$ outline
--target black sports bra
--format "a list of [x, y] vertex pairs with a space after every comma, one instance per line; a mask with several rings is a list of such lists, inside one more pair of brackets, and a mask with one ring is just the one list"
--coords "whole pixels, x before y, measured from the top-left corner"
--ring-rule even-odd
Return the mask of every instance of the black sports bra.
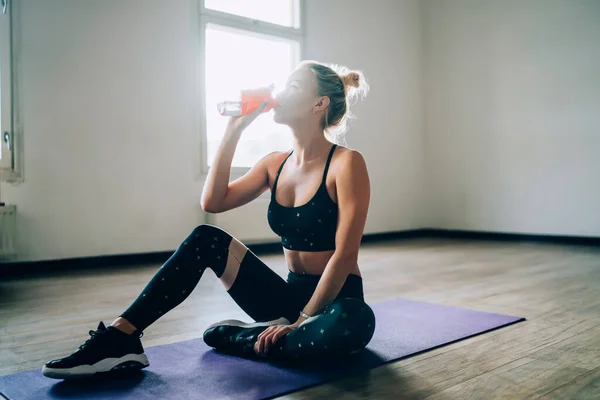
[[330, 197], [326, 188], [326, 177], [336, 144], [334, 144], [329, 154], [325, 168], [321, 184], [312, 199], [303, 205], [295, 207], [286, 207], [279, 204], [276, 200], [276, 189], [279, 177], [284, 164], [294, 151], [287, 156], [279, 168], [273, 187], [267, 217], [270, 228], [282, 238], [282, 247], [293, 250], [314, 252], [316, 251], [335, 250], [335, 237], [338, 215], [338, 206]]

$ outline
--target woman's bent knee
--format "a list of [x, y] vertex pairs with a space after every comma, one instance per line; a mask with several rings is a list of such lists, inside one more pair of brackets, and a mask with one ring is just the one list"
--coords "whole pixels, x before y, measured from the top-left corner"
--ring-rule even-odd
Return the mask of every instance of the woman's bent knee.
[[217, 226], [209, 224], [202, 224], [197, 226], [197, 227], [193, 229], [192, 234], [196, 237], [204, 236], [208, 236], [212, 234], [224, 235], [229, 235], [228, 233], [221, 228]]
[[325, 312], [334, 313], [339, 312], [337, 318], [340, 319], [344, 319], [348, 317], [354, 318], [358, 318], [362, 320], [374, 320], [375, 318], [374, 313], [370, 306], [365, 303], [362, 299], [350, 297], [346, 297], [344, 298], [339, 298], [335, 300], [326, 308]]
[[193, 244], [203, 244], [208, 245], [210, 249], [223, 248], [228, 248], [233, 237], [229, 233], [215, 225], [207, 224], [202, 224], [194, 228], [183, 243], [184, 245]]
[[334, 313], [335, 325], [339, 325], [343, 332], [342, 335], [347, 335], [346, 340], [349, 347], [354, 351], [360, 348], [364, 348], [368, 344], [372, 338], [374, 333], [376, 322], [374, 313], [371, 307], [362, 300], [358, 298], [340, 298], [333, 301], [325, 312]]

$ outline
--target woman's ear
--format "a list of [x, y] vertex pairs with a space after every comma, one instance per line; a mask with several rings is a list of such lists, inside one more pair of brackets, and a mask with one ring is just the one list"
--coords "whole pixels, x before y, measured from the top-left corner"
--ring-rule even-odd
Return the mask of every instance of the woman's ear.
[[322, 97], [318, 99], [320, 100], [314, 105], [313, 110], [315, 113], [326, 109], [330, 103], [330, 101], [329, 97], [325, 96]]

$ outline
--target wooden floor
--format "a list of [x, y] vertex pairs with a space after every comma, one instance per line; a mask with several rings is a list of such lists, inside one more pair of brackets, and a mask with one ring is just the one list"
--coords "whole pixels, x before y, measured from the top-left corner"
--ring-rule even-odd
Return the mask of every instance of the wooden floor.
[[[437, 239], [412, 239], [363, 245], [359, 259], [365, 281], [366, 301], [373, 302], [398, 297], [526, 317], [526, 321], [431, 351], [348, 378], [285, 396], [286, 399], [474, 399], [517, 398], [600, 399], [600, 248], [549, 244]], [[89, 337], [87, 332], [103, 320], [109, 323], [137, 296], [158, 266], [93, 270], [0, 282], [0, 375], [38, 368], [47, 360], [68, 354]], [[248, 319], [227, 295], [214, 275], [209, 271], [188, 299], [146, 330], [143, 342], [146, 347], [200, 337], [208, 323], [227, 318]], [[286, 272], [283, 255], [262, 255], [263, 259], [284, 277]]]

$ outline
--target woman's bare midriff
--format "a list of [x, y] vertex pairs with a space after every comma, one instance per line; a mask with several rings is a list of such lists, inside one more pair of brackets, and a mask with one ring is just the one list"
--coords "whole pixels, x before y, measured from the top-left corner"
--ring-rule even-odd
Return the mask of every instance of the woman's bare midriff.
[[[284, 253], [289, 270], [300, 275], [306, 274], [313, 275], [322, 275], [329, 261], [334, 253], [334, 250], [315, 252], [307, 252], [284, 249]], [[361, 276], [358, 264], [355, 264], [349, 273]]]

